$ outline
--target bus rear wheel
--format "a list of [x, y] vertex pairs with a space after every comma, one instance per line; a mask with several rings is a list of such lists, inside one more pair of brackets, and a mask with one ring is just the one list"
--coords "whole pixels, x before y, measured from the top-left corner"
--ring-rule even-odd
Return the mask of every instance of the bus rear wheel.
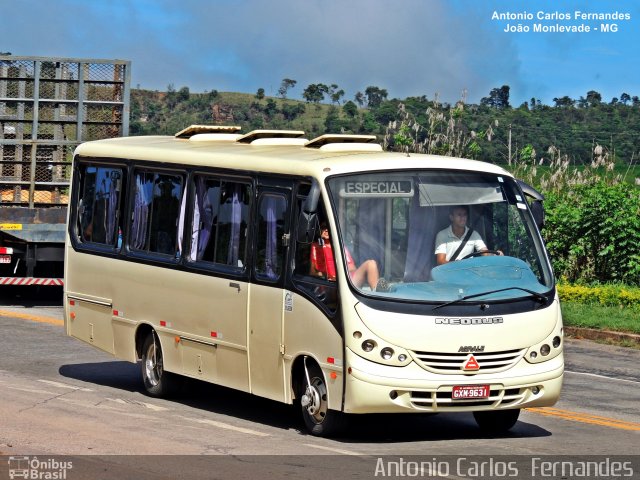
[[500, 434], [505, 433], [513, 427], [517, 421], [520, 413], [520, 409], [511, 409], [507, 410], [479, 411], [473, 413], [475, 420], [482, 431], [492, 434]]
[[178, 376], [164, 370], [162, 350], [159, 340], [155, 332], [151, 332], [145, 338], [142, 349], [142, 360], [141, 369], [144, 386], [146, 391], [150, 396], [157, 397], [163, 397], [168, 396], [176, 392], [180, 385], [180, 381]]
[[301, 383], [303, 386], [300, 398], [302, 413], [306, 428], [312, 435], [324, 437], [336, 435], [343, 431], [346, 423], [345, 415], [341, 412], [328, 409], [328, 402], [327, 387], [321, 369], [316, 365], [310, 365], [308, 369], [308, 382], [306, 374]]

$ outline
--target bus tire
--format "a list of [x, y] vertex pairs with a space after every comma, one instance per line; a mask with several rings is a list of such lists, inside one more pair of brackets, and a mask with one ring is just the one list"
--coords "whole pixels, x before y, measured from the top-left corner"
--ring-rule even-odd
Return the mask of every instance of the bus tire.
[[164, 397], [169, 396], [177, 391], [180, 385], [180, 377], [172, 373], [165, 371], [163, 367], [163, 360], [162, 349], [156, 333], [152, 331], [146, 337], [143, 343], [141, 369], [144, 386], [147, 394], [153, 397]]
[[494, 434], [500, 434], [505, 433], [513, 427], [517, 421], [520, 413], [520, 409], [510, 409], [504, 410], [481, 411], [473, 412], [474, 417], [481, 430], [487, 433]]
[[316, 364], [308, 366], [309, 378], [311, 385], [307, 386], [306, 374], [302, 373], [303, 377], [301, 383], [300, 402], [303, 419], [308, 432], [315, 436], [324, 437], [334, 436], [340, 433], [344, 430], [346, 423], [346, 416], [341, 412], [328, 409], [328, 403], [327, 388], [325, 380], [321, 370]]

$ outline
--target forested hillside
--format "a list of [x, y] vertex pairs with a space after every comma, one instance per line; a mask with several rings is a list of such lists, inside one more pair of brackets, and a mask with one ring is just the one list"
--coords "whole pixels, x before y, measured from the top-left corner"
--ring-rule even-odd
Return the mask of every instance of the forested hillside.
[[510, 106], [508, 85], [493, 89], [479, 104], [467, 104], [460, 100], [453, 106], [424, 96], [389, 100], [385, 89], [369, 86], [364, 93], [358, 92], [352, 100], [343, 100], [344, 92], [335, 85], [310, 85], [302, 93], [303, 100], [288, 99], [286, 94], [296, 81], [284, 79], [278, 97], [266, 97], [262, 88], [255, 94], [209, 92], [193, 95], [186, 86], [177, 90], [170, 85], [166, 93], [132, 89], [131, 134], [173, 134], [191, 123], [241, 125], [245, 132], [255, 129], [302, 129], [310, 139], [327, 132], [339, 132], [378, 135], [388, 148], [463, 156], [503, 164], [521, 160], [541, 160], [562, 157], [577, 165], [590, 164], [598, 152], [604, 152], [621, 168], [637, 164], [640, 150], [640, 99], [625, 93], [605, 102], [597, 91], [590, 91], [578, 99], [566, 97], [554, 98], [554, 105], [545, 105], [535, 98], [517, 107]]
[[547, 223], [542, 231], [558, 278], [565, 282], [588, 284], [613, 282], [639, 285], [640, 278], [640, 100], [625, 94], [606, 103], [595, 90], [576, 100], [565, 97], [554, 99], [554, 105], [544, 105], [535, 98], [515, 108], [509, 104], [509, 86], [494, 89], [478, 104], [457, 103], [451, 106], [425, 97], [388, 100], [385, 89], [370, 86], [351, 101], [341, 101], [345, 93], [336, 86], [310, 85], [303, 93], [304, 101], [288, 99], [287, 92], [296, 82], [285, 78], [278, 97], [267, 97], [261, 88], [255, 95], [211, 92], [192, 95], [187, 87], [160, 92], [132, 90], [131, 134], [172, 134], [191, 124], [240, 125], [245, 133], [254, 129], [303, 129], [309, 139], [327, 132], [375, 134], [387, 149], [469, 157], [504, 165], [518, 177], [539, 188], [546, 196]]

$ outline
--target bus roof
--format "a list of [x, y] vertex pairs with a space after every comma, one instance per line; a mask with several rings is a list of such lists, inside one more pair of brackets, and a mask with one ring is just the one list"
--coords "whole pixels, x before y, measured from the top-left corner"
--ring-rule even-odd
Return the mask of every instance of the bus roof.
[[[274, 131], [262, 131], [254, 136], [257, 141], [247, 142], [252, 136], [251, 132], [243, 136], [212, 133], [209, 142], [206, 138], [199, 140], [169, 136], [150, 136], [126, 137], [86, 142], [77, 147], [75, 154], [86, 157], [115, 159], [114, 158], [154, 161], [165, 164], [175, 164], [272, 173], [311, 176], [321, 180], [331, 175], [369, 171], [377, 171], [405, 169], [448, 169], [478, 171], [510, 176], [508, 172], [496, 165], [473, 160], [433, 155], [395, 152], [383, 152], [377, 144], [372, 144], [370, 136], [326, 135], [310, 141], [298, 137], [304, 133], [287, 131], [288, 135], [273, 135], [265, 141], [264, 132], [276, 133]], [[335, 143], [344, 143], [343, 148]]]

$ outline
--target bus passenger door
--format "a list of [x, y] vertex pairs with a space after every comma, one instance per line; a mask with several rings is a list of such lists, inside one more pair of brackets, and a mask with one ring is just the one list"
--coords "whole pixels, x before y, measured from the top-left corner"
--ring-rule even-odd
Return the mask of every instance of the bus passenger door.
[[253, 281], [250, 286], [248, 317], [250, 389], [253, 394], [280, 401], [285, 399], [283, 341], [283, 320], [285, 293], [283, 288], [289, 239], [290, 190], [263, 187], [258, 192], [258, 205], [256, 217], [253, 274]]

